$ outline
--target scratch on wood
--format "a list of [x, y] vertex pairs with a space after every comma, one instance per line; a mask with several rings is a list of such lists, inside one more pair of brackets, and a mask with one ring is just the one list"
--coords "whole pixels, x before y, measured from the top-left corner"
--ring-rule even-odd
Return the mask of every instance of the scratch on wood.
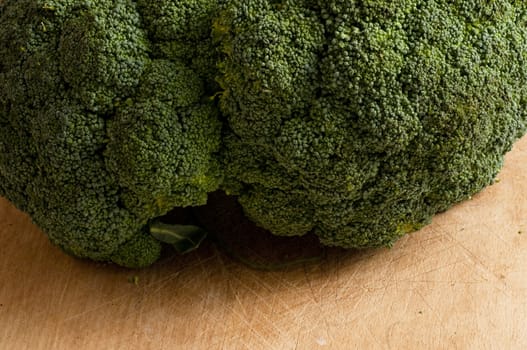
[[483, 271], [489, 275], [494, 277], [495, 287], [506, 295], [510, 297], [510, 296], [504, 287], [506, 287], [505, 282], [489, 267], [475, 254], [466, 247], [463, 243], [459, 241], [449, 233], [446, 233], [456, 242], [458, 246], [462, 248], [467, 258], [476, 263], [476, 265], [480, 267]]

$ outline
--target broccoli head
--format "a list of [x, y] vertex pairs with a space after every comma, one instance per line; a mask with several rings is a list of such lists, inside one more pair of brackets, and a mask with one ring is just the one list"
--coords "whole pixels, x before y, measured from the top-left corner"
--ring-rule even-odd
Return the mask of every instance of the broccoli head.
[[214, 36], [222, 41], [221, 84], [223, 89], [221, 107], [228, 120], [229, 129], [225, 137], [224, 159], [226, 178], [223, 186], [229, 193], [236, 194], [247, 215], [259, 225], [279, 235], [299, 235], [313, 230], [324, 244], [347, 247], [370, 247], [390, 245], [399, 237], [428, 223], [431, 216], [472, 195], [491, 183], [502, 166], [503, 156], [527, 129], [527, 27], [525, 2], [509, 0], [481, 1], [368, 0], [364, 1], [326, 0], [235, 0], [223, 3], [220, 17], [215, 21]]
[[159, 218], [172, 209], [206, 204], [208, 194], [219, 189], [237, 196], [248, 218], [276, 235], [294, 236], [314, 232], [323, 244], [359, 248], [391, 245], [397, 238], [428, 223], [433, 215], [467, 198], [492, 183], [514, 141], [527, 131], [527, 4], [514, 0], [389, 0], [141, 0], [0, 0], [0, 194], [28, 213], [56, 244], [74, 255], [133, 267], [146, 266], [159, 257], [163, 236], [173, 243], [188, 233], [182, 251], [205, 236], [200, 228], [187, 228], [171, 236]]
[[[173, 56], [158, 48], [161, 23], [155, 23], [156, 13], [179, 7], [180, 1], [163, 0], [146, 6], [146, 2], [127, 0], [106, 0], [92, 1], [70, 0], [5, 0], [0, 3], [0, 136], [0, 193], [29, 214], [54, 242], [71, 254], [132, 267], [146, 266], [158, 258], [162, 245], [148, 233], [149, 221], [175, 207], [204, 204], [207, 193], [218, 188], [221, 176], [216, 154], [220, 143], [220, 122], [207, 90], [210, 73], [195, 68], [191, 55]], [[182, 26], [163, 27], [165, 44], [192, 46], [181, 27], [190, 24], [205, 34], [211, 26], [205, 23], [214, 1], [186, 1], [185, 11], [176, 13]]]

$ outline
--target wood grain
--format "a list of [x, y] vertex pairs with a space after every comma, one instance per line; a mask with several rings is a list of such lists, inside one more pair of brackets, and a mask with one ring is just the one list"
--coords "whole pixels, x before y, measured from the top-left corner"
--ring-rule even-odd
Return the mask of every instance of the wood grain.
[[[73, 259], [51, 245], [29, 219], [4, 200], [0, 200], [0, 349], [338, 349], [527, 349], [527, 161], [527, 137], [509, 154], [499, 182], [468, 201], [435, 218], [432, 225], [399, 241], [394, 248], [331, 255], [322, 262], [276, 272], [254, 271], [230, 260], [210, 243], [194, 254], [164, 260], [149, 269], [134, 271]], [[139, 278], [136, 285], [127, 281], [135, 275]]]

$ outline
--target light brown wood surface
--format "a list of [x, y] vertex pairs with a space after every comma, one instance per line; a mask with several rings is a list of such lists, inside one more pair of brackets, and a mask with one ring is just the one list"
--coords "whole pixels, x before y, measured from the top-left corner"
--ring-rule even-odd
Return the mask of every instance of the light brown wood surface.
[[[143, 271], [133, 271], [71, 258], [49, 243], [44, 235], [21, 213], [4, 200], [0, 200], [0, 349], [354, 349], [527, 349], [527, 137], [509, 154], [499, 182], [472, 199], [435, 218], [432, 225], [399, 241], [394, 248], [342, 254], [332, 254], [324, 261], [276, 272], [255, 271], [232, 261], [210, 244], [194, 254], [171, 258]], [[137, 285], [128, 281], [136, 274], [138, 278]]]

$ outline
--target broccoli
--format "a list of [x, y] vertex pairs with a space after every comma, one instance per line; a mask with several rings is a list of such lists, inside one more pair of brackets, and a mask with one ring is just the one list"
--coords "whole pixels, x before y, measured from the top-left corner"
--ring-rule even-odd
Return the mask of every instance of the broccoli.
[[277, 235], [294, 236], [314, 232], [324, 245], [361, 248], [385, 246], [428, 223], [433, 215], [471, 196], [493, 182], [512, 143], [527, 131], [527, 4], [514, 0], [363, 0], [113, 0], [0, 0], [0, 173], [0, 193], [29, 215], [55, 243], [71, 254], [130, 267], [148, 266], [160, 256], [163, 236], [173, 243], [188, 232], [192, 235], [181, 242], [183, 252], [205, 235], [198, 227], [184, 228], [172, 235], [159, 217], [176, 208], [205, 205], [209, 194], [220, 189], [237, 197], [246, 214], [254, 223]]
[[[73, 255], [133, 267], [148, 266], [160, 256], [161, 244], [148, 233], [150, 221], [177, 206], [199, 205], [205, 203], [207, 193], [218, 188], [222, 176], [217, 156], [220, 144], [221, 125], [213, 102], [207, 94], [212, 85], [209, 71], [195, 65], [190, 52], [180, 56], [167, 53], [157, 46], [186, 45], [189, 49], [195, 45], [186, 34], [186, 26], [192, 26], [201, 33], [191, 39], [197, 40], [205, 36], [210, 27], [205, 19], [211, 14], [214, 2], [197, 0], [177, 1], [164, 0], [151, 4], [145, 1], [113, 0], [84, 1], [76, 0], [5, 0], [0, 5], [0, 106], [0, 193], [30, 215], [36, 224], [44, 230], [52, 241]], [[186, 10], [166, 17], [171, 26], [156, 22], [157, 12], [169, 11], [179, 6]], [[203, 50], [203, 61], [209, 60], [210, 51]]]
[[428, 223], [433, 215], [469, 197], [491, 183], [502, 166], [503, 156], [527, 129], [527, 27], [525, 2], [509, 0], [481, 1], [366, 0], [362, 1], [326, 0], [232, 0], [222, 4], [221, 15], [215, 20], [214, 35], [222, 44], [220, 84], [223, 90], [221, 107], [230, 127], [224, 139], [225, 190], [237, 196], [246, 213], [254, 222], [278, 235], [301, 235], [313, 230], [325, 245], [359, 248], [389, 246], [399, 237]]

